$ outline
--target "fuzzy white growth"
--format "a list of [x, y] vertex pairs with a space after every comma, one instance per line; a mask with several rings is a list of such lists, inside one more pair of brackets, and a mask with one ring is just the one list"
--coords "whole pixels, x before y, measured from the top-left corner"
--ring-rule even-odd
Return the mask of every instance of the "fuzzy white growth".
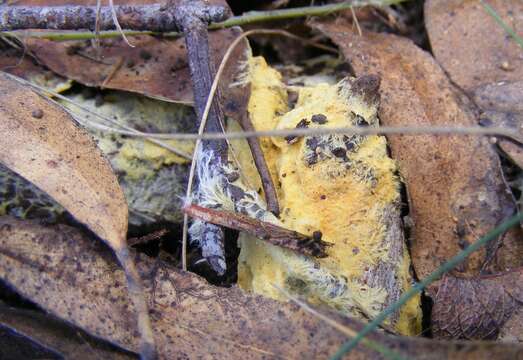
[[215, 156], [212, 150], [205, 150], [201, 149], [198, 154], [197, 163], [197, 174], [199, 183], [197, 197], [197, 201], [200, 206], [211, 208], [221, 208], [232, 211], [234, 209], [234, 205], [230, 197], [226, 193], [226, 184], [227, 180], [223, 171], [220, 167], [212, 164], [212, 158]]
[[[239, 212], [260, 220], [267, 221], [277, 224], [280, 223], [274, 215], [266, 210], [266, 205], [256, 192], [248, 189], [239, 178], [234, 181], [229, 181], [227, 175], [237, 171], [229, 165], [220, 168], [213, 164], [211, 160], [215, 154], [211, 151], [201, 149], [198, 154], [197, 163], [197, 174], [199, 182], [198, 190], [194, 200], [201, 206], [209, 208], [219, 208], [225, 210]], [[189, 228], [189, 233], [192, 243], [197, 243], [202, 251], [202, 256], [212, 262], [217, 262], [218, 267], [213, 267], [216, 269], [225, 269], [225, 263], [224, 248], [221, 239], [223, 238], [220, 227], [197, 220], [195, 220]], [[243, 196], [235, 201], [233, 199], [232, 186], [243, 191]]]

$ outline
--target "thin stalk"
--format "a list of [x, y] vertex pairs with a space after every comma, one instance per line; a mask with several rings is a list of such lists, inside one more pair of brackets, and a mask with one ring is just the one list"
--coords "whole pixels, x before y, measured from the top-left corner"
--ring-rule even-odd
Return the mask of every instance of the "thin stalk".
[[313, 16], [326, 16], [341, 11], [350, 9], [354, 7], [373, 6], [386, 6], [396, 4], [407, 0], [353, 0], [340, 3], [331, 4], [316, 6], [301, 7], [266, 11], [253, 11], [245, 13], [239, 16], [232, 17], [222, 22], [210, 24], [208, 29], [217, 29], [235, 26], [240, 26], [255, 23], [268, 21], [283, 20]]
[[449, 260], [421, 281], [416, 284], [401, 296], [398, 301], [392, 304], [382, 311], [374, 320], [369, 323], [353, 338], [342, 345], [336, 353], [331, 358], [331, 360], [341, 360], [343, 356], [356, 347], [359, 342], [363, 340], [366, 335], [373, 331], [390, 315], [397, 311], [413, 297], [422, 291], [426, 287], [454, 268], [462, 262], [471, 254], [485, 245], [489, 242], [495, 239], [514, 226], [518, 225], [523, 219], [523, 212], [513, 216], [501, 224], [484, 236]]

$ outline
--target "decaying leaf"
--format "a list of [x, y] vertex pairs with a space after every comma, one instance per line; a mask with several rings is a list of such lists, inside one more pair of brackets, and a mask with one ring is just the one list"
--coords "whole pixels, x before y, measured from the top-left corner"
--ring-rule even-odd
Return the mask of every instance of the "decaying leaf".
[[31, 348], [31, 344], [38, 344], [51, 353], [45, 356], [33, 353], [24, 354], [19, 347], [15, 348], [12, 340], [2, 344], [2, 340], [6, 336], [0, 335], [0, 358], [4, 360], [25, 358], [30, 359], [42, 358], [51, 359], [113, 359], [135, 359], [134, 355], [122, 351], [110, 345], [93, 338], [88, 334], [49, 315], [30, 310], [12, 308], [0, 303], [0, 334], [4, 331], [14, 332], [20, 340], [24, 349]]
[[[317, 259], [299, 255], [242, 233], [240, 237], [241, 252], [239, 260], [238, 281], [242, 288], [277, 299], [287, 300], [273, 285], [283, 288], [292, 294], [303, 296], [313, 303], [325, 304], [352, 316], [372, 318], [411, 286], [410, 261], [405, 246], [399, 211], [399, 193], [394, 162], [386, 155], [386, 138], [378, 136], [323, 135], [305, 137], [261, 138], [261, 145], [275, 184], [282, 210], [278, 219], [280, 225], [308, 236], [319, 238], [332, 245], [326, 249], [327, 257]], [[356, 79], [346, 79], [337, 84], [322, 83], [311, 86], [293, 87], [298, 93], [297, 103], [289, 108], [286, 84], [281, 81], [281, 74], [268, 66], [263, 58], [254, 57], [249, 60], [248, 78], [251, 91], [248, 111], [256, 130], [358, 126], [377, 126], [377, 115], [379, 78], [366, 75]], [[421, 312], [419, 306], [419, 298], [415, 297], [409, 304], [391, 318], [389, 326], [402, 334], [417, 334], [420, 330]], [[258, 189], [260, 181], [248, 158], [244, 157], [241, 167], [253, 189]], [[263, 212], [253, 210], [251, 216], [265, 221]], [[256, 203], [254, 209], [261, 208]]]
[[[138, 265], [146, 281], [151, 307], [151, 315], [156, 332], [160, 358], [240, 358], [244, 359], [289, 358], [324, 358], [333, 354], [345, 339], [340, 333], [295, 305], [246, 294], [236, 288], [219, 288], [210, 285], [196, 275], [180, 271], [165, 263], [154, 261], [143, 255], [135, 255]], [[46, 228], [31, 221], [22, 221], [3, 216], [0, 220], [0, 277], [24, 296], [31, 299], [44, 309], [91, 333], [133, 351], [137, 350], [136, 326], [132, 319], [128, 295], [124, 288], [125, 278], [123, 272], [115, 265], [114, 256], [106, 247], [82, 234], [79, 230], [61, 225]], [[523, 346], [488, 342], [448, 342], [393, 336], [375, 332], [369, 338], [407, 356], [422, 359], [513, 359], [523, 355]], [[350, 360], [380, 358], [361, 345], [351, 353]], [[361, 329], [361, 324], [332, 312], [323, 312], [335, 320], [355, 330]]]
[[[432, 49], [436, 58], [454, 82], [467, 91], [499, 81], [516, 81], [523, 79], [523, 66], [522, 49], [488, 13], [478, 0], [463, 1], [455, 0], [427, 0], [425, 4], [425, 21]], [[494, 8], [507, 24], [518, 32], [523, 24], [523, 2], [511, 0], [489, 0], [488, 4]]]
[[[499, 333], [514, 315], [516, 322], [522, 320], [521, 313], [523, 306], [523, 267], [505, 273], [468, 279], [449, 276], [444, 277], [439, 283], [437, 293], [433, 296], [434, 302], [431, 319], [432, 319], [433, 333], [436, 337], [456, 339], [462, 338], [469, 339], [496, 339]], [[505, 329], [503, 337], [508, 338], [513, 329]], [[517, 337], [522, 334], [512, 333]]]
[[[411, 231], [411, 254], [417, 275], [422, 279], [444, 262], [516, 211], [513, 197], [503, 178], [498, 157], [486, 138], [459, 136], [424, 136], [392, 136], [389, 140], [393, 157], [398, 160], [400, 172], [406, 184], [413, 227]], [[363, 36], [354, 35], [349, 24], [334, 22], [315, 25], [338, 44], [357, 74], [378, 74], [382, 79], [379, 117], [382, 124], [390, 126], [400, 125], [423, 126], [436, 125], [471, 126], [476, 124], [476, 118], [465, 98], [454, 88], [441, 69], [429, 55], [418, 48], [411, 41], [393, 35], [368, 33]], [[523, 246], [517, 229], [503, 236], [503, 246], [493, 267], [501, 270], [520, 265], [523, 258]], [[459, 269], [466, 275], [475, 275], [490, 260], [495, 256], [499, 242], [494, 242], [484, 250], [472, 255]]]
[[68, 210], [76, 219], [85, 224], [103, 239], [118, 249], [124, 246], [127, 229], [127, 203], [109, 164], [98, 149], [94, 141], [85, 131], [76, 126], [67, 113], [43, 97], [38, 95], [4, 74], [0, 74], [0, 115], [2, 119], [0, 123], [0, 132], [2, 140], [0, 144], [0, 161], [5, 165], [42, 189]]
[[135, 304], [141, 331], [143, 331], [144, 351], [154, 351], [154, 341], [150, 328], [146, 305], [140, 294], [140, 280], [128, 255], [126, 244], [128, 220], [128, 209], [123, 193], [109, 164], [95, 144], [92, 138], [83, 130], [76, 126], [68, 114], [47, 99], [31, 91], [5, 74], [0, 73], [0, 162], [31, 182], [49, 195], [114, 249], [128, 276], [130, 291]]
[[[520, 82], [523, 77], [523, 50], [488, 13], [479, 0], [471, 1], [447, 0], [432, 0], [425, 2], [425, 21], [432, 49], [437, 60], [446, 71], [454, 83], [463, 88], [482, 110], [480, 123], [485, 126], [502, 126], [511, 128], [523, 134], [523, 111], [521, 107], [521, 99], [523, 95], [523, 87]], [[486, 2], [496, 11], [506, 24], [518, 32], [523, 25], [523, 2], [515, 0], [490, 0]], [[523, 151], [521, 147], [509, 141], [499, 139], [500, 147], [523, 169]]]
[[2, 54], [0, 58], [0, 71], [6, 72], [25, 79], [50, 90], [59, 93], [68, 90], [72, 84], [72, 80], [66, 79], [55, 74], [38, 64], [35, 59], [26, 54], [13, 48], [9, 48], [5, 45], [0, 47]]

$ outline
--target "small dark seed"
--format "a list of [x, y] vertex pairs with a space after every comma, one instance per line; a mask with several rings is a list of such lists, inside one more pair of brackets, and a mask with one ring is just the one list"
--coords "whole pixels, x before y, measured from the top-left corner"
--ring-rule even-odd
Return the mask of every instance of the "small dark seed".
[[320, 197], [321, 200], [325, 200], [326, 199], [326, 195], [322, 194]]
[[318, 230], [319, 231], [314, 231], [312, 235], [313, 240], [317, 242], [321, 241], [322, 237], [322, 232]]
[[229, 183], [230, 181], [230, 183], [234, 182], [239, 179], [240, 175], [238, 172], [235, 171], [225, 175]]
[[333, 149], [332, 152], [336, 157], [341, 158], [346, 158], [346, 149], [341, 147], [340, 147]]
[[311, 149], [312, 150], [316, 149], [316, 148], [318, 145], [318, 139], [313, 137], [306, 139], [306, 143], [307, 147]]

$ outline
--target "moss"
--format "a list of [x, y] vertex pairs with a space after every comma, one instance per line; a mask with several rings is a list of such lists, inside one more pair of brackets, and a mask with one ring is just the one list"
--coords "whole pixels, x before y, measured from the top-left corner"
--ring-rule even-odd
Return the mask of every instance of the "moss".
[[[389, 260], [391, 247], [385, 240], [388, 225], [384, 221], [386, 209], [396, 205], [400, 199], [399, 181], [395, 175], [396, 165], [387, 155], [385, 138], [378, 136], [323, 135], [314, 137], [286, 138], [266, 138], [262, 140], [262, 147], [275, 183], [279, 185], [277, 190], [282, 211], [279, 220], [288, 228], [310, 235], [321, 230], [322, 239], [333, 244], [326, 259], [310, 259], [246, 236], [242, 234], [238, 280], [241, 287], [277, 299], [284, 300], [274, 284], [304, 296], [314, 303], [323, 303], [352, 315], [369, 318], [378, 315], [390, 295], [384, 287], [366, 284], [365, 278], [370, 270]], [[290, 129], [298, 127], [342, 127], [354, 125], [378, 126], [377, 104], [366, 104], [362, 98], [351, 93], [348, 81], [335, 85], [323, 84], [298, 88], [298, 101], [292, 110], [287, 108], [287, 92], [279, 74], [268, 66], [262, 58], [253, 58], [250, 62], [251, 97], [248, 111], [257, 130]], [[405, 334], [414, 334], [420, 319], [419, 298], [415, 298], [402, 313], [395, 329]], [[406, 289], [410, 281], [408, 254], [404, 261], [405, 265], [397, 271], [402, 274], [400, 288]], [[242, 169], [252, 177], [251, 182], [259, 183], [250, 160], [242, 163]]]

